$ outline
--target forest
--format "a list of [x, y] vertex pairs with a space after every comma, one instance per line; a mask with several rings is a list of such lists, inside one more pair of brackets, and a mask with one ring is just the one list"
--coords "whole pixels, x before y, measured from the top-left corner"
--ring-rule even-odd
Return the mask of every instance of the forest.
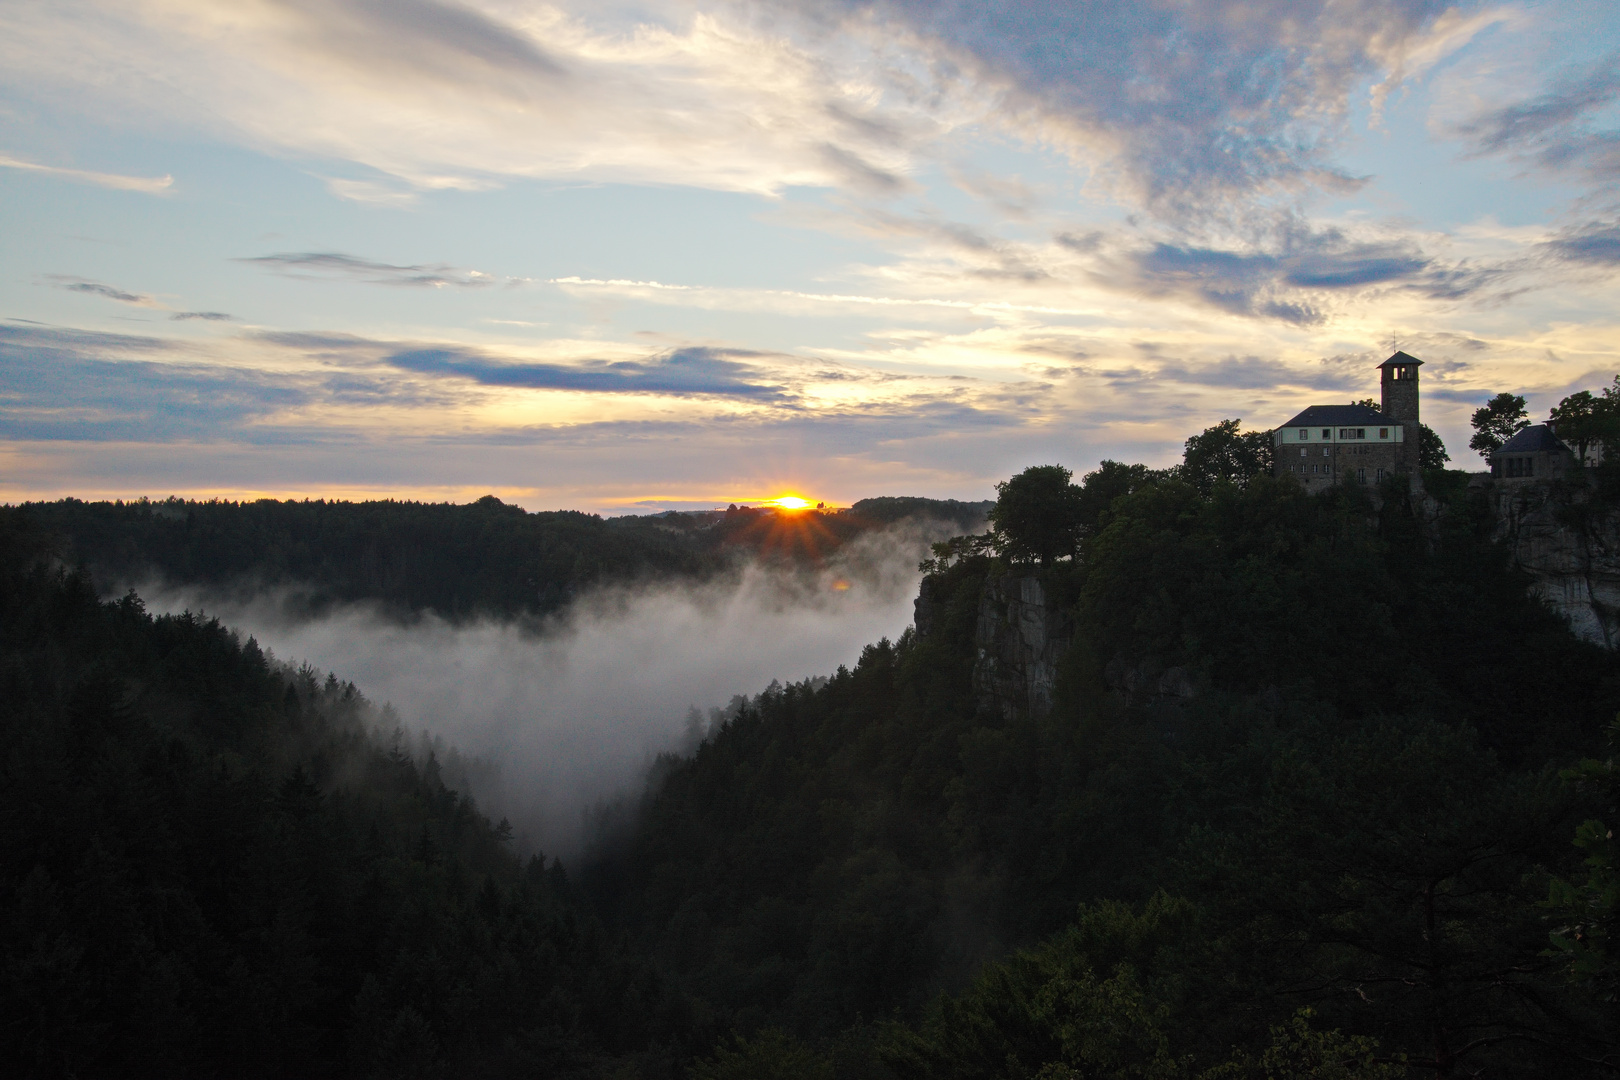
[[826, 556], [863, 534], [911, 516], [968, 529], [981, 523], [989, 504], [913, 498], [869, 498], [841, 511], [806, 510], [794, 515], [798, 528], [783, 531], [770, 507], [731, 507], [725, 511], [604, 517], [575, 511], [529, 512], [490, 495], [465, 506], [388, 500], [357, 503], [321, 500], [87, 502], [75, 499], [26, 505], [31, 520], [61, 541], [63, 559], [91, 570], [102, 583], [138, 584], [149, 580], [217, 588], [290, 588], [314, 611], [336, 602], [371, 601], [402, 617], [429, 611], [452, 621], [475, 617], [524, 618], [552, 614], [583, 590], [599, 585], [713, 576], [748, 558], [787, 561]]
[[[599, 575], [700, 574], [738, 543], [773, 556], [756, 512], [720, 514], [717, 534], [688, 538], [665, 523], [531, 515], [490, 502], [446, 509], [400, 504], [44, 504], [0, 511], [4, 768], [0, 789], [7, 1072], [32, 1076], [488, 1076], [1020, 1080], [1613, 1076], [1620, 1068], [1620, 962], [1614, 953], [1620, 668], [1613, 653], [1577, 640], [1490, 539], [1490, 507], [1462, 473], [1428, 469], [1429, 517], [1399, 481], [1306, 495], [1229, 422], [1190, 439], [1183, 464], [1163, 471], [1109, 461], [1077, 480], [1058, 466], [1035, 467], [1001, 484], [986, 532], [940, 543], [923, 567], [929, 626], [868, 645], [854, 666], [748, 698], [689, 752], [659, 758], [630, 814], [614, 817], [575, 866], [513, 848], [510, 833], [398, 735], [395, 721], [339, 676], [286, 666], [217, 621], [145, 612], [138, 595], [100, 596], [94, 579], [144, 566], [195, 579], [245, 572], [447, 613], [531, 613]], [[987, 581], [1035, 575], [1077, 625], [1049, 713], [1004, 718], [975, 707], [973, 638]], [[1175, 668], [1194, 691], [1171, 699], [1133, 693], [1131, 686]], [[1620, 491], [1603, 466], [1592, 498]]]

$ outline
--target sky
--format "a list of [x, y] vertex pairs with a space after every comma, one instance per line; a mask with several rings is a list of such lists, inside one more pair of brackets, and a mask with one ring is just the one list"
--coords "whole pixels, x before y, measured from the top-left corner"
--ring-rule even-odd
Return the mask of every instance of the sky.
[[1170, 464], [1187, 436], [1227, 417], [1271, 429], [1305, 406], [1378, 396], [1375, 366], [1397, 346], [1422, 358], [1423, 412], [1462, 468], [1482, 467], [1467, 447], [1469, 413], [1498, 391], [1524, 393], [1536, 419], [1569, 392], [1609, 385], [1620, 364], [1620, 7], [1611, 1], [1444, 5], [1416, 0], [954, 0], [548, 3], [504, 0], [8, 0], [0, 6], [0, 498], [498, 498], [530, 508], [641, 514], [798, 494], [836, 505], [879, 494], [979, 499], [1024, 466], [1058, 462], [1082, 474], [1104, 458]]

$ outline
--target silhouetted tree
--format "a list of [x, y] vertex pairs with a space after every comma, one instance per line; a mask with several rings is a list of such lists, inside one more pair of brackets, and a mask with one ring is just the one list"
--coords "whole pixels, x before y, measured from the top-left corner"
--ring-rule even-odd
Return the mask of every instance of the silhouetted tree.
[[1081, 491], [1070, 482], [1072, 472], [1061, 465], [1031, 466], [1015, 477], [997, 484], [998, 499], [988, 516], [1002, 555], [1013, 561], [1038, 561], [1045, 567], [1058, 557], [1074, 555], [1079, 539], [1082, 514]]
[[1423, 469], [1440, 468], [1451, 459], [1442, 439], [1433, 429], [1426, 425], [1420, 425], [1419, 436], [1419, 467]]
[[1274, 455], [1271, 433], [1261, 431], [1239, 432], [1240, 419], [1230, 419], [1210, 427], [1186, 441], [1181, 476], [1200, 491], [1207, 493], [1216, 483], [1227, 482], [1241, 487], [1254, 477], [1270, 473]]
[[1468, 446], [1486, 459], [1516, 433], [1529, 425], [1526, 399], [1522, 396], [1504, 392], [1496, 395], [1488, 404], [1472, 413], [1471, 424], [1475, 432]]

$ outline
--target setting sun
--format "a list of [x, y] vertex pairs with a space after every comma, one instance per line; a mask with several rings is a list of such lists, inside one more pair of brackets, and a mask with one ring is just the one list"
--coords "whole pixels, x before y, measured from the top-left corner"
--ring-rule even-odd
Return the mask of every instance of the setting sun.
[[782, 509], [795, 510], [800, 510], [808, 508], [812, 505], [808, 500], [797, 496], [787, 495], [770, 500], [770, 504]]

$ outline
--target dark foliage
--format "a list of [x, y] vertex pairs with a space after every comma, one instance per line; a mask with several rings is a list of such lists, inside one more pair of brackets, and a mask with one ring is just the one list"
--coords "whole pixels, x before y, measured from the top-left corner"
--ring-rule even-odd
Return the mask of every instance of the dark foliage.
[[996, 546], [1004, 557], [1015, 562], [1037, 561], [1048, 567], [1055, 558], [1072, 556], [1078, 547], [1083, 513], [1079, 489], [1070, 482], [1071, 471], [1060, 465], [1031, 466], [1012, 478], [997, 485], [998, 497], [988, 516]]
[[576, 904], [561, 865], [519, 861], [508, 849], [507, 827], [492, 825], [469, 799], [443, 786], [434, 760], [418, 763], [367, 726], [370, 707], [351, 684], [272, 666], [251, 640], [244, 644], [216, 621], [147, 615], [137, 597], [100, 603], [85, 575], [51, 567], [41, 538], [8, 509], [0, 519], [0, 971], [0, 1057], [9, 1076], [56, 1076], [563, 1075], [595, 1073], [607, 1061], [653, 1054], [687, 1023], [648, 967], [624, 956]]
[[335, 601], [375, 600], [401, 614], [429, 610], [446, 617], [545, 615], [589, 585], [681, 576], [701, 577], [725, 569], [737, 555], [820, 560], [864, 532], [910, 517], [949, 522], [961, 530], [976, 527], [987, 505], [912, 498], [868, 499], [843, 512], [803, 511], [785, 515], [768, 508], [608, 519], [572, 511], [531, 513], [488, 496], [468, 505], [397, 502], [296, 501], [88, 503], [73, 499], [27, 506], [38, 525], [63, 539], [63, 558], [91, 569], [100, 581], [137, 582], [155, 577], [171, 583], [226, 587], [290, 586], [312, 607]]
[[1472, 413], [1470, 422], [1475, 432], [1468, 446], [1486, 459], [1516, 433], [1530, 425], [1524, 396], [1504, 392], [1495, 396], [1486, 405]]
[[[1581, 854], [1569, 841], [1588, 806], [1554, 772], [1595, 748], [1620, 702], [1620, 670], [1611, 654], [1580, 643], [1534, 599], [1488, 539], [1488, 510], [1457, 487], [1435, 534], [1425, 531], [1394, 484], [1380, 495], [1348, 487], [1313, 496], [1262, 475], [1201, 490], [1177, 477], [1141, 475], [1108, 501], [1073, 564], [1016, 569], [963, 546], [925, 581], [929, 633], [876, 644], [822, 687], [796, 686], [760, 697], [686, 759], [665, 761], [646, 801], [615, 918], [689, 991], [745, 1032], [771, 1024], [819, 1040], [897, 1011], [912, 1024], [891, 1030], [874, 1051], [903, 1077], [1396, 1075], [1395, 1054], [1432, 1075], [1603, 1075], [1616, 1050], [1608, 1005], [1549, 950], [1548, 872], [1572, 874]], [[1004, 720], [975, 713], [970, 688], [979, 598], [987, 575], [1039, 573], [1050, 596], [1067, 597], [1079, 629], [1050, 715]], [[1055, 933], [1032, 953], [985, 970], [984, 963]], [[942, 989], [967, 995], [928, 1005]]]

